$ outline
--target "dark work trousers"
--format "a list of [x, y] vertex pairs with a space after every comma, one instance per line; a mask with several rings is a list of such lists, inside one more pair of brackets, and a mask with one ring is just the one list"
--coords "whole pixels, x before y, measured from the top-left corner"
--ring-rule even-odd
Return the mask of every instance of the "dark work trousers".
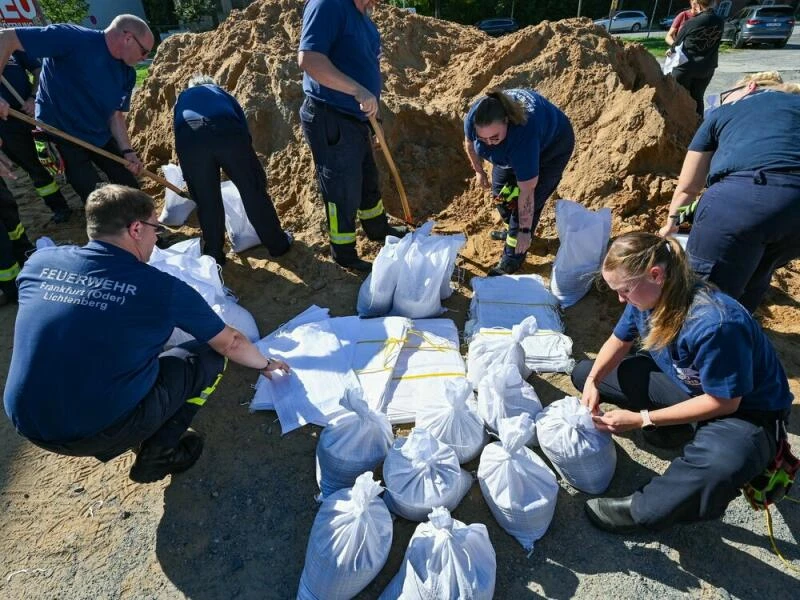
[[220, 186], [221, 182], [220, 169], [224, 171], [239, 191], [246, 214], [262, 243], [274, 258], [288, 252], [291, 243], [282, 228], [271, 198], [267, 190], [267, 178], [264, 169], [252, 147], [252, 142], [249, 132], [240, 123], [226, 120], [214, 120], [204, 119], [184, 123], [175, 132], [177, 154], [191, 198], [197, 203], [199, 219], [204, 241], [204, 253], [213, 257], [222, 265], [226, 259], [223, 249], [225, 230], [224, 221], [225, 215]]
[[340, 112], [324, 103], [306, 97], [300, 109], [300, 118], [304, 136], [312, 151], [320, 191], [325, 204], [331, 252], [334, 259], [341, 262], [347, 262], [357, 258], [355, 243], [356, 239], [356, 217], [360, 220], [367, 237], [372, 240], [383, 241], [388, 232], [388, 224], [380, 193], [379, 176], [373, 153], [372, 131], [368, 123]]
[[13, 268], [9, 261], [18, 264], [17, 270], [22, 267], [28, 255], [34, 248], [27, 235], [20, 219], [18, 206], [4, 180], [0, 179], [0, 220], [7, 234], [10, 246], [10, 252], [3, 262], [9, 265], [3, 268]]
[[14, 118], [10, 118], [5, 121], [0, 121], [0, 139], [2, 139], [2, 150], [9, 158], [13, 162], [24, 170], [30, 177], [39, 196], [54, 213], [68, 210], [68, 205], [54, 178], [48, 170], [40, 163], [36, 149], [31, 126]]
[[687, 244], [687, 252], [692, 267], [698, 275], [714, 283], [724, 292], [736, 299], [751, 312], [755, 311], [769, 287], [774, 271], [800, 255], [800, 173], [782, 173], [758, 171], [732, 174], [710, 186], [701, 198]]
[[161, 448], [176, 448], [182, 434], [186, 431], [197, 412], [218, 385], [228, 361], [206, 344], [195, 341], [191, 341], [162, 353], [159, 357], [160, 370], [155, 384], [134, 410], [121, 420], [92, 437], [65, 443], [30, 441], [47, 450], [61, 454], [75, 456], [92, 456], [104, 462], [110, 460], [131, 449], [146, 445], [152, 445]]
[[[684, 447], [682, 456], [676, 458], [662, 475], [653, 478], [633, 495], [631, 513], [637, 523], [649, 529], [662, 529], [677, 523], [714, 519], [721, 517], [729, 503], [738, 495], [741, 487], [763, 472], [775, 456], [777, 449], [778, 422], [789, 418], [789, 410], [774, 412], [738, 411], [732, 415], [699, 423], [693, 440]], [[632, 411], [663, 408], [686, 400], [690, 397], [661, 371], [649, 355], [639, 354], [628, 357], [598, 385], [602, 400]], [[572, 379], [575, 386], [582, 391], [594, 361], [579, 362], [573, 371]]]
[[[567, 122], [552, 144], [541, 155], [539, 166], [539, 178], [534, 191], [534, 212], [531, 230], [531, 236], [535, 233], [542, 211], [546, 202], [556, 189], [561, 180], [564, 171], [573, 153], [575, 139], [571, 125]], [[517, 254], [516, 249], [516, 240], [519, 229], [518, 210], [517, 201], [510, 204], [502, 203], [497, 205], [498, 211], [508, 227], [508, 231], [504, 251], [504, 255], [513, 256], [520, 261], [524, 258], [525, 253]], [[492, 193], [496, 198], [504, 186], [514, 187], [518, 185], [515, 174], [511, 168], [494, 166], [492, 170]]]
[[706, 73], [700, 74], [691, 73], [686, 64], [674, 68], [671, 73], [678, 83], [688, 91], [696, 103], [696, 112], [702, 120], [704, 113], [704, 94], [713, 76], [713, 71], [709, 74]]
[[[9, 301], [15, 302], [18, 296], [16, 284], [16, 278], [20, 271], [21, 266], [17, 259], [14, 251], [14, 247], [9, 235], [9, 231], [3, 219], [0, 219], [0, 289]], [[13, 198], [6, 185], [4, 180], [0, 178], [0, 208], [14, 203]]]
[[[135, 176], [123, 165], [58, 137], [54, 136], [50, 138], [55, 144], [61, 155], [65, 165], [65, 174], [68, 182], [79, 196], [84, 204], [91, 193], [102, 181], [95, 168], [99, 168], [108, 178], [111, 183], [119, 184], [139, 189], [139, 184]], [[120, 148], [112, 137], [102, 148], [109, 152], [121, 156]]]

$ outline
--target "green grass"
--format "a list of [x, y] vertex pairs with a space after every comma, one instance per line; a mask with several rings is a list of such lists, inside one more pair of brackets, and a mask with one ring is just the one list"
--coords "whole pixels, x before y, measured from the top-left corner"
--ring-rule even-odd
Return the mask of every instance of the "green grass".
[[[643, 38], [622, 37], [622, 40], [626, 43], [638, 43], [642, 45], [656, 58], [664, 58], [668, 46], [663, 37]], [[730, 44], [726, 42], [720, 45], [719, 52], [724, 53], [732, 51], [733, 49]]]
[[136, 85], [137, 87], [141, 86], [149, 71], [150, 65], [148, 64], [140, 64], [135, 67], [136, 73]]

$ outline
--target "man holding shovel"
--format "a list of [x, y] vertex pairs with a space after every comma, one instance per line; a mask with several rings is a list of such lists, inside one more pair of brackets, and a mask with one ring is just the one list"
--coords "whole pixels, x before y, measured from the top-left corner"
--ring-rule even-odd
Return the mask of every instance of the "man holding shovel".
[[304, 72], [303, 87], [306, 98], [300, 110], [301, 125], [315, 161], [317, 177], [325, 205], [332, 258], [343, 267], [365, 272], [371, 271], [371, 264], [359, 258], [356, 249], [356, 216], [360, 219], [368, 239], [381, 241], [388, 235], [403, 236], [407, 230], [388, 225], [381, 197], [378, 173], [372, 150], [372, 132], [367, 120], [378, 113], [378, 100], [382, 83], [379, 65], [381, 49], [379, 32], [369, 16], [379, 0], [308, 0], [304, 9], [303, 24], [298, 56], [298, 64]]
[[[74, 25], [62, 24], [48, 26], [0, 30], [0, 65], [5, 66], [13, 51], [24, 50], [31, 58], [44, 58], [36, 102], [36, 118], [73, 136], [124, 158], [128, 164], [124, 166], [60, 138], [53, 138], [64, 160], [67, 180], [84, 202], [101, 181], [94, 166], [103, 171], [112, 182], [138, 188], [136, 177], [143, 169], [141, 161], [131, 146], [125, 119], [135, 81], [134, 65], [150, 53], [155, 39], [145, 21], [132, 15], [120, 15], [102, 32]], [[0, 118], [8, 118], [9, 104], [4, 99], [0, 103]]]

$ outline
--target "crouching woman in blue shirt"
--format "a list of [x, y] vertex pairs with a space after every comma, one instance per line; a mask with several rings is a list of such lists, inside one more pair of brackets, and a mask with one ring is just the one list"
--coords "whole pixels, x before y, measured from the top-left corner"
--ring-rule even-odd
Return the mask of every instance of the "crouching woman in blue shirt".
[[[632, 232], [614, 240], [603, 263], [602, 277], [627, 305], [613, 333], [593, 361], [583, 361], [573, 370], [573, 384], [582, 391], [582, 403], [591, 409], [597, 429], [614, 433], [643, 428], [646, 442], [665, 447], [690, 440], [668, 469], [628, 497], [591, 499], [585, 509], [592, 523], [603, 530], [620, 533], [642, 529], [658, 530], [677, 523], [719, 518], [744, 485], [761, 473], [775, 457], [779, 438], [786, 435], [786, 423], [792, 402], [787, 377], [769, 340], [745, 308], [728, 296], [696, 277], [691, 270], [684, 252], [676, 240], [644, 232]], [[601, 412], [600, 401], [614, 403], [621, 408]], [[630, 353], [639, 338], [642, 352]]]

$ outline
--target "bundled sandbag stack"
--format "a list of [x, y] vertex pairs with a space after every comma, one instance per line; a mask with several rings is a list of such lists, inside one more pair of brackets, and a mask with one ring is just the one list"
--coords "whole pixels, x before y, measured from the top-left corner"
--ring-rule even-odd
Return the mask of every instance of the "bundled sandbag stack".
[[616, 450], [611, 434], [598, 430], [595, 426], [588, 408], [580, 403], [579, 399], [574, 397], [566, 397], [549, 405], [536, 417], [536, 431], [539, 445], [558, 473], [575, 488], [590, 494], [599, 494], [605, 491], [610, 483], [616, 469]]
[[357, 478], [353, 487], [337, 491], [324, 500], [314, 521], [309, 538], [304, 565], [297, 596], [298, 600], [349, 600], [366, 587], [377, 575], [383, 567], [390, 551], [393, 535], [391, 515], [379, 495], [382, 489], [378, 482], [374, 481], [372, 473], [367, 472]]
[[551, 279], [551, 290], [561, 303], [562, 308], [570, 307], [579, 301], [589, 290], [601, 267], [609, 241], [611, 228], [611, 211], [607, 207], [597, 211], [592, 211], [573, 201], [561, 199], [556, 202], [556, 224], [560, 245], [553, 265]]
[[449, 511], [443, 507], [436, 507], [428, 515], [429, 521], [418, 525], [410, 541], [400, 570], [380, 596], [380, 600], [414, 600], [451, 599], [489, 600], [493, 599], [496, 577], [496, 556], [490, 541], [486, 527], [482, 524], [467, 525], [451, 517]]
[[524, 339], [536, 333], [538, 327], [535, 317], [531, 316], [511, 328], [510, 335], [503, 329], [480, 329], [472, 338], [469, 345], [467, 368], [468, 379], [476, 388], [486, 375], [489, 368], [498, 365], [513, 365], [525, 380], [530, 376], [532, 371], [527, 367], [525, 353], [522, 344]]
[[465, 326], [465, 336], [471, 343], [477, 335], [511, 336], [513, 327], [522, 323], [529, 317], [535, 317], [536, 329], [528, 331], [520, 341], [524, 353], [526, 368], [534, 372], [570, 372], [575, 365], [572, 356], [572, 340], [564, 334], [564, 327], [560, 313], [559, 301], [547, 288], [542, 278], [537, 275], [507, 275], [499, 277], [475, 277], [470, 281], [474, 292], [470, 305], [470, 317]]
[[525, 446], [532, 436], [533, 424], [529, 415], [524, 413], [520, 416], [500, 420], [499, 428], [500, 441], [488, 445], [481, 455], [478, 478], [483, 495], [492, 513], [499, 524], [529, 552], [533, 550], [534, 542], [543, 536], [551, 523], [554, 514], [559, 487], [554, 474], [539, 456]]

